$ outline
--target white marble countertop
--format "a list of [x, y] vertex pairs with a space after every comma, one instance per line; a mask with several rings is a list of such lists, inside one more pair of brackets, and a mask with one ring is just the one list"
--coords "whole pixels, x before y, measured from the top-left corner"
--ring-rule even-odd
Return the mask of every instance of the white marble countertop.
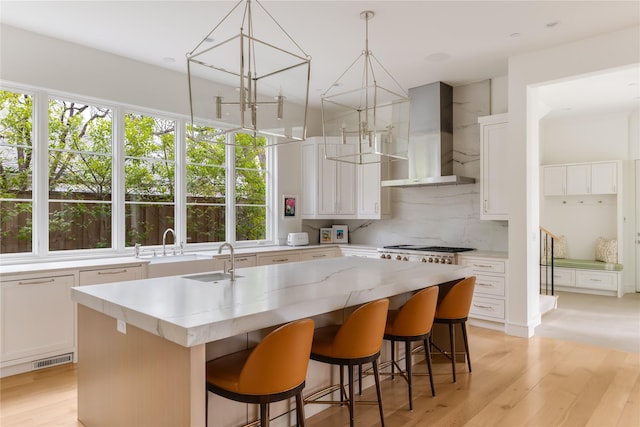
[[[83, 305], [186, 347], [190, 347], [306, 317], [317, 315], [465, 277], [473, 274], [470, 268], [453, 265], [437, 265], [421, 263], [390, 263], [383, 260], [354, 257], [338, 257], [329, 259], [237, 269], [236, 281], [205, 282], [191, 279], [186, 276], [175, 276], [72, 288], [72, 299]], [[197, 277], [203, 274], [194, 274], [190, 277]]]
[[458, 257], [466, 257], [464, 256], [473, 257], [493, 258], [504, 259], [508, 259], [508, 252], [491, 251], [481, 250], [474, 250], [472, 251], [463, 252], [458, 254]]
[[[144, 256], [137, 258], [130, 255], [122, 255], [98, 256], [80, 259], [67, 257], [62, 259], [21, 262], [17, 262], [13, 264], [4, 264], [0, 263], [0, 275], [7, 275], [55, 272], [61, 270], [103, 268], [114, 266], [142, 264], [146, 264], [152, 261], [152, 258], [145, 253]], [[248, 247], [241, 247], [235, 248], [235, 255], [248, 254], [254, 254], [298, 250], [304, 250], [325, 249], [329, 247], [336, 247], [340, 245], [326, 245], [286, 246], [271, 245]], [[222, 254], [218, 254], [217, 250], [206, 250], [202, 251], [186, 252], [186, 254], [196, 254], [200, 256], [224, 257], [229, 255], [229, 251], [225, 249]], [[172, 257], [172, 255], [166, 257], [169, 261]], [[156, 249], [156, 253], [162, 251]], [[159, 255], [158, 258], [165, 258]]]

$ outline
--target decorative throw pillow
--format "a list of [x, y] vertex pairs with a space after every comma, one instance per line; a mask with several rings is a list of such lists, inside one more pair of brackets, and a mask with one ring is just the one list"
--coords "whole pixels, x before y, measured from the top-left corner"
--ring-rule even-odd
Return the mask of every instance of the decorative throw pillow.
[[610, 240], [599, 237], [596, 242], [595, 260], [614, 264], [618, 262], [618, 253], [617, 240], [615, 239]]
[[[567, 242], [566, 237], [563, 235], [553, 241], [553, 258], [567, 258]], [[547, 256], [549, 260], [551, 257], [551, 238], [545, 240], [543, 251], [545, 251], [540, 255], [543, 257]]]

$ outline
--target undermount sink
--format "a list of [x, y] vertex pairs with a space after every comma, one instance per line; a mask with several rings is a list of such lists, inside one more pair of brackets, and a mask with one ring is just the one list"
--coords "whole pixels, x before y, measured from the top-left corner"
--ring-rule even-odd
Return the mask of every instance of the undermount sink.
[[[190, 276], [182, 276], [183, 278], [205, 282], [215, 282], [225, 280], [230, 280], [232, 276], [228, 273], [218, 272], [213, 272], [211, 273], [207, 273], [198, 275]], [[235, 278], [239, 278], [244, 276], [237, 275], [236, 273]]]
[[212, 260], [212, 256], [208, 255], [192, 253], [192, 254], [169, 255], [165, 256], [158, 256], [147, 258], [140, 258], [143, 259], [148, 259], [150, 264], [167, 263], [176, 262], [180, 262], [198, 260]]

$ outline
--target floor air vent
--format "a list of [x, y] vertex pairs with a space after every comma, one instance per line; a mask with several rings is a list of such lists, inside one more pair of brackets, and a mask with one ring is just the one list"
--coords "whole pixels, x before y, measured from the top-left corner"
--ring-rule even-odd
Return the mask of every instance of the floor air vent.
[[71, 362], [73, 359], [73, 353], [69, 353], [62, 355], [53, 357], [33, 362], [33, 369], [37, 369], [49, 367]]

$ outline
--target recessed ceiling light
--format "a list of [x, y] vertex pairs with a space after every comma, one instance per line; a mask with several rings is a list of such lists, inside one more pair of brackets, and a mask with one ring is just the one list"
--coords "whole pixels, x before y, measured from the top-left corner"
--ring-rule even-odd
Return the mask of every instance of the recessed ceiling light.
[[205, 38], [205, 41], [208, 43], [213, 43], [215, 40], [216, 39], [212, 37], [209, 37]]
[[560, 22], [561, 21], [552, 21], [544, 25], [548, 28], [553, 28], [557, 26]]
[[163, 60], [165, 63], [174, 63], [176, 61], [175, 58], [171, 57], [164, 57]]
[[510, 37], [515, 38], [519, 37], [521, 34], [517, 32], [513, 32], [515, 33], [510, 34]]

